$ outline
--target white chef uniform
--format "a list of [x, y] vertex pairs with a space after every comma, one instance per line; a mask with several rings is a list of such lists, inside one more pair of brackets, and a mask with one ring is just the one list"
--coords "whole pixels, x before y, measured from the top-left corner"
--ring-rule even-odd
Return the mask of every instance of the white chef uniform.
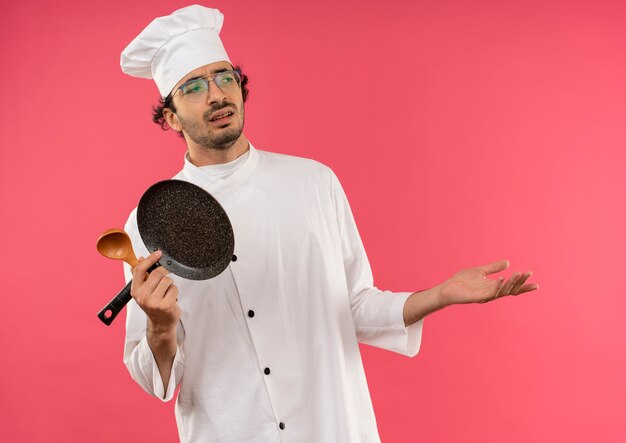
[[[206, 281], [194, 281], [172, 276], [178, 289], [182, 314], [178, 329], [178, 348], [166, 393], [146, 337], [146, 316], [133, 300], [128, 307], [124, 360], [133, 378], [145, 391], [167, 401], [173, 398], [176, 387], [180, 386], [175, 409], [181, 442], [286, 442], [354, 443], [380, 442], [357, 341], [411, 356], [417, 354], [421, 339], [422, 320], [405, 329], [402, 310], [409, 293], [392, 293], [374, 288], [371, 270], [343, 189], [331, 169], [312, 160], [257, 150], [251, 146], [249, 152], [235, 161], [234, 173], [214, 174], [185, 160], [184, 168], [175, 178], [189, 181], [209, 191], [223, 206], [233, 224], [236, 258], [221, 275]], [[138, 233], [135, 209], [125, 225], [138, 255], [149, 255]]]

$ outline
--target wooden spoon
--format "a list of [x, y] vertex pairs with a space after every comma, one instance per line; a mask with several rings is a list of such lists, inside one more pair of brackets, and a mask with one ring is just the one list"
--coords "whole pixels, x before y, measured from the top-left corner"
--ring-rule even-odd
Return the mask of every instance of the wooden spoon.
[[116, 228], [112, 228], [102, 233], [97, 242], [96, 247], [100, 254], [108, 258], [119, 260], [122, 260], [127, 263], [133, 268], [137, 265], [138, 261], [134, 252], [130, 238], [124, 230]]

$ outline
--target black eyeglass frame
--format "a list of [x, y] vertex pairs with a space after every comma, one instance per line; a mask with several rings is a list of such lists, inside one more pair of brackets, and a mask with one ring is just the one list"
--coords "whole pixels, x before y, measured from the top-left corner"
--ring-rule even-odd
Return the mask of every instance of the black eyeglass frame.
[[207, 93], [210, 89], [209, 82], [214, 81], [216, 85], [220, 90], [220, 91], [225, 92], [215, 79], [220, 76], [227, 74], [233, 74], [238, 86], [241, 87], [242, 80], [242, 76], [241, 71], [236, 69], [231, 70], [226, 70], [218, 72], [211, 76], [205, 77], [198, 77], [190, 79], [178, 87], [175, 92], [169, 96], [172, 98], [180, 91], [183, 98], [187, 96], [186, 95], [184, 89], [189, 83], [194, 82], [200, 80], [204, 82]]

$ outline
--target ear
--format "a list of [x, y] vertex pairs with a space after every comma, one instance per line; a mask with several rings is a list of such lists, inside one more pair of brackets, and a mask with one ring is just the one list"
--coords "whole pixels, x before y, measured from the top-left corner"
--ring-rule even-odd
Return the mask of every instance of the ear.
[[179, 121], [178, 118], [174, 112], [169, 108], [164, 108], [163, 111], [163, 116], [165, 120], [172, 129], [177, 132], [181, 132], [182, 130], [182, 126]]

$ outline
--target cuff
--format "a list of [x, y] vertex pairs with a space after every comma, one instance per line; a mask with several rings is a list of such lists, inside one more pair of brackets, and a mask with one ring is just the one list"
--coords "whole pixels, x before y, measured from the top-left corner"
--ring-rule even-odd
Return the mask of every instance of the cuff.
[[385, 327], [373, 327], [357, 326], [357, 335], [359, 342], [394, 352], [411, 357], [416, 355], [420, 348], [422, 333], [423, 319], [407, 327], [404, 324], [404, 306], [411, 292], [405, 292], [401, 293], [387, 293], [393, 296], [393, 300], [388, 305], [388, 315], [387, 322]]
[[146, 338], [140, 342], [139, 346], [143, 348], [141, 354], [145, 359], [143, 363], [144, 367], [152, 367], [152, 394], [164, 402], [170, 401], [173, 397], [178, 383], [176, 382], [182, 377], [182, 370], [184, 366], [183, 356], [179, 346], [177, 344], [177, 349], [174, 358], [166, 390], [164, 391], [164, 384], [160, 374], [158, 366], [151, 349], [148, 344]]
[[395, 299], [390, 310], [391, 319], [395, 333], [391, 337], [394, 342], [394, 348], [389, 350], [411, 357], [415, 356], [419, 351], [421, 343], [423, 324], [424, 318], [407, 327], [404, 323], [404, 306], [409, 296], [412, 295], [412, 292], [406, 292], [404, 293], [399, 293]]

